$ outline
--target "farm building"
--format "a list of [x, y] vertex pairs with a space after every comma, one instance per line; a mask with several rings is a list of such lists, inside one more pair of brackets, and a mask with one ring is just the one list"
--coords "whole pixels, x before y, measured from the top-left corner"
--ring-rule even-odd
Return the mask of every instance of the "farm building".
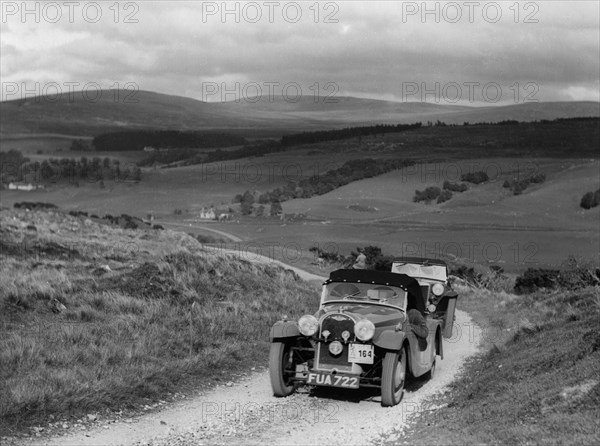
[[214, 208], [202, 208], [200, 212], [199, 217], [201, 219], [208, 219], [212, 220], [216, 219], [216, 214]]
[[31, 191], [40, 189], [44, 189], [44, 185], [35, 185], [31, 183], [16, 183], [13, 182], [9, 183], [8, 188], [10, 190]]

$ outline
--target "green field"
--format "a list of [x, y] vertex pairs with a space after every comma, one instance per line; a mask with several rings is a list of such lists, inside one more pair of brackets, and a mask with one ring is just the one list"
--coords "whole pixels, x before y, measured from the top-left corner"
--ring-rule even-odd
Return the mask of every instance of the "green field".
[[[357, 246], [373, 244], [382, 247], [387, 254], [407, 254], [456, 257], [469, 261], [501, 264], [508, 272], [539, 265], [556, 265], [569, 254], [591, 257], [598, 254], [599, 236], [597, 227], [599, 208], [585, 211], [579, 207], [579, 199], [587, 190], [596, 190], [600, 185], [597, 161], [543, 159], [523, 162], [515, 159], [482, 159], [450, 163], [432, 163], [415, 166], [353, 183], [321, 196], [283, 202], [284, 213], [304, 213], [308, 217], [305, 221], [283, 222], [278, 219], [244, 217], [228, 222], [201, 221], [196, 214], [201, 208], [213, 204], [228, 208], [233, 196], [247, 189], [274, 188], [286, 182], [282, 174], [254, 183], [231, 181], [236, 162], [229, 162], [223, 168], [229, 175], [225, 181], [210, 165], [146, 171], [141, 184], [108, 184], [104, 190], [93, 184], [77, 188], [63, 186], [39, 192], [2, 191], [2, 203], [6, 205], [25, 200], [51, 202], [68, 209], [79, 209], [100, 215], [126, 213], [142, 217], [151, 212], [162, 223], [176, 223], [189, 233], [211, 234], [201, 227], [230, 233], [242, 239], [241, 249], [272, 253], [279, 259], [309, 264], [315, 260], [308, 248], [328, 245], [346, 255]], [[440, 186], [446, 178], [453, 179], [454, 172], [481, 165], [501, 173], [489, 183], [478, 185], [442, 204], [412, 203], [414, 191], [432, 185]], [[545, 183], [528, 188], [522, 195], [514, 196], [501, 186], [504, 179], [514, 176], [524, 165], [528, 170], [533, 166], [548, 177]], [[267, 165], [282, 164], [294, 158], [281, 154], [252, 162], [265, 170]], [[294, 163], [308, 169], [314, 160]], [[322, 162], [335, 163], [335, 157], [321, 157]], [[172, 215], [175, 208], [187, 211], [180, 215]]]
[[[221, 240], [229, 240], [225, 233], [243, 241], [236, 249], [261, 253], [314, 269], [316, 258], [307, 250], [313, 246], [327, 247], [347, 256], [356, 246], [377, 245], [388, 255], [420, 255], [463, 259], [470, 262], [499, 264], [511, 273], [532, 266], [557, 265], [570, 254], [599, 259], [600, 239], [598, 230], [599, 208], [585, 211], [578, 205], [584, 193], [600, 187], [599, 162], [593, 157], [600, 138], [597, 122], [588, 120], [503, 126], [425, 127], [414, 131], [298, 146], [264, 156], [200, 165], [171, 168], [144, 168], [140, 184], [106, 181], [104, 189], [95, 183], [82, 183], [77, 187], [61, 182], [50, 184], [42, 191], [28, 192], [2, 191], [2, 205], [11, 206], [18, 201], [37, 201], [53, 203], [63, 208], [86, 211], [97, 215], [125, 213], [140, 217], [152, 214], [160, 224]], [[412, 159], [416, 165], [375, 177], [353, 182], [324, 195], [286, 201], [283, 205], [284, 214], [304, 214], [302, 219], [293, 221], [267, 217], [259, 218], [236, 216], [232, 221], [220, 222], [199, 219], [199, 210], [213, 205], [220, 210], [239, 209], [232, 202], [234, 196], [248, 190], [259, 194], [283, 186], [287, 183], [338, 168], [347, 161], [366, 157], [385, 159]], [[444, 181], [459, 182], [463, 173], [486, 170], [491, 180], [479, 185], [471, 185], [468, 190], [441, 204], [413, 203], [414, 191], [434, 186], [441, 187]], [[31, 139], [19, 142], [28, 155], [45, 157], [68, 139]], [[523, 178], [533, 174], [545, 174], [546, 182], [531, 185], [520, 195], [514, 195], [502, 185], [504, 181]], [[144, 155], [139, 152], [91, 153], [85, 155], [120, 157], [122, 161], [133, 163]], [[19, 140], [9, 140], [8, 148], [17, 148]]]

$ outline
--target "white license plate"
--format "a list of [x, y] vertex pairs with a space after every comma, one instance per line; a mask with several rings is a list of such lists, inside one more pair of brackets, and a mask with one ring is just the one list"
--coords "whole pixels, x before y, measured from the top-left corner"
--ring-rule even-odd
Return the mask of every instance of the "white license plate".
[[349, 346], [348, 361], [353, 363], [370, 364], [374, 364], [374, 349], [373, 345], [364, 344], [360, 344], [350, 343]]
[[307, 379], [306, 384], [312, 385], [338, 387], [358, 389], [359, 387], [359, 378], [355, 376], [348, 376], [336, 374], [335, 375], [331, 374], [314, 372], [309, 372]]

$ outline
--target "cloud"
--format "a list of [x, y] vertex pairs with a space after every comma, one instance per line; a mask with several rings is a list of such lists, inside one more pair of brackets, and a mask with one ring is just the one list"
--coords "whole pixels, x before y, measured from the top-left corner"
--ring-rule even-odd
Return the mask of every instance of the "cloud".
[[[237, 84], [277, 82], [281, 85], [294, 82], [302, 85], [305, 95], [331, 81], [339, 87], [338, 95], [350, 93], [401, 100], [405, 85], [415, 83], [427, 89], [465, 83], [498, 84], [503, 89], [502, 101], [515, 100], [510, 89], [522, 89], [526, 83], [538, 86], [538, 98], [543, 100], [598, 99], [600, 37], [599, 6], [598, 2], [520, 2], [517, 10], [513, 3], [499, 2], [501, 16], [498, 20], [497, 7], [485, 1], [470, 12], [466, 2], [428, 2], [423, 9], [422, 2], [280, 2], [271, 8], [266, 2], [228, 2], [224, 13], [223, 2], [139, 2], [119, 3], [118, 12], [112, 3], [100, 3], [101, 17], [95, 22], [96, 17], [82, 5], [74, 10], [72, 23], [65, 6], [59, 21], [50, 24], [52, 10], [39, 6], [39, 24], [31, 13], [22, 19], [21, 2], [4, 2], [0, 40], [2, 82], [99, 82], [103, 87], [134, 81], [142, 89], [202, 98], [203, 85], [212, 81], [232, 89]], [[458, 23], [452, 23], [458, 10], [462, 15]]]

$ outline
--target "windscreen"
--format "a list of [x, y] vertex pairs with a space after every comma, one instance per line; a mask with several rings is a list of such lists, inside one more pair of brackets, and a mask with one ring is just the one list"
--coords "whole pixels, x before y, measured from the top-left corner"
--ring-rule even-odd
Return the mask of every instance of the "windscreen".
[[392, 272], [405, 274], [417, 278], [428, 278], [445, 281], [447, 280], [446, 267], [442, 265], [422, 265], [411, 263], [393, 263]]
[[322, 297], [322, 303], [334, 301], [353, 301], [369, 303], [375, 302], [395, 306], [400, 308], [404, 308], [406, 297], [406, 292], [398, 287], [363, 283], [334, 282], [326, 285]]

